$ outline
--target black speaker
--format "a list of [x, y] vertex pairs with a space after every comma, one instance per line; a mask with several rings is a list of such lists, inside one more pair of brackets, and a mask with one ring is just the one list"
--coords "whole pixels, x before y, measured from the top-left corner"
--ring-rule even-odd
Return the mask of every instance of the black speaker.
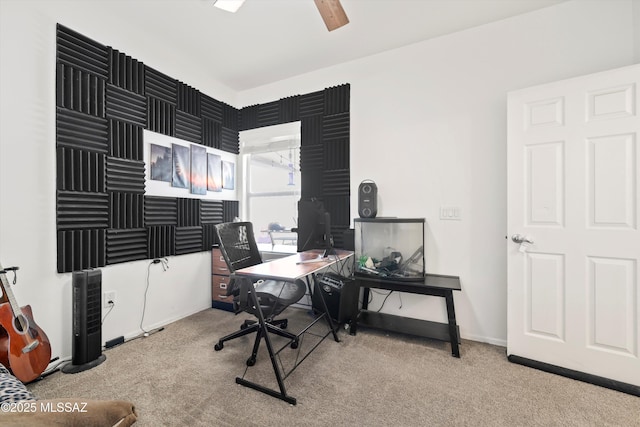
[[324, 311], [318, 292], [320, 292], [324, 298], [329, 316], [338, 325], [343, 324], [349, 321], [356, 310], [358, 310], [358, 303], [359, 289], [355, 284], [353, 279], [346, 278], [334, 273], [326, 273], [323, 275], [319, 275], [316, 280], [318, 280], [318, 287], [312, 296], [312, 306], [315, 313], [323, 313]]
[[377, 186], [372, 180], [365, 180], [360, 183], [358, 191], [358, 213], [361, 218], [375, 218], [377, 214]]
[[101, 316], [101, 270], [84, 270], [72, 272], [72, 310], [73, 322], [72, 363], [65, 365], [61, 370], [66, 373], [77, 373], [94, 367], [103, 362], [106, 358], [102, 353]]

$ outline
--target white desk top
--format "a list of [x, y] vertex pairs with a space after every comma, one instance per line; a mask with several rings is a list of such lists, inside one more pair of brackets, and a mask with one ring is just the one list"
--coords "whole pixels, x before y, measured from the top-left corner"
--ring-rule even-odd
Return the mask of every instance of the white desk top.
[[317, 249], [299, 253], [235, 271], [235, 274], [249, 276], [278, 280], [293, 281], [307, 276], [345, 259], [353, 255], [353, 251], [334, 249], [335, 255], [331, 255], [322, 259], [323, 250]]

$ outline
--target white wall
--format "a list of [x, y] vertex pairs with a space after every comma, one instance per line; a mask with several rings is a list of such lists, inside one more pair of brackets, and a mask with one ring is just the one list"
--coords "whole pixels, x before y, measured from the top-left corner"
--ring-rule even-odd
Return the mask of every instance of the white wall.
[[[566, 3], [480, 27], [412, 45], [240, 93], [239, 105], [251, 105], [344, 83], [351, 83], [351, 160], [352, 216], [357, 214], [356, 186], [364, 179], [373, 179], [379, 186], [379, 216], [425, 217], [428, 223], [426, 260], [428, 272], [461, 276], [463, 291], [455, 295], [457, 317], [463, 337], [500, 344], [506, 342], [506, 92], [515, 89], [631, 64], [634, 59], [632, 1], [579, 1]], [[389, 297], [382, 311], [413, 317], [444, 321], [446, 317], [442, 301], [438, 298], [405, 295]], [[462, 219], [458, 221], [439, 220], [440, 206], [460, 206]], [[376, 309], [383, 299], [378, 296], [370, 307]]]
[[[0, 203], [0, 261], [5, 266], [20, 265], [18, 285], [13, 288], [18, 304], [32, 306], [35, 319], [50, 339], [53, 355], [63, 358], [71, 356], [71, 274], [56, 274], [55, 183], [56, 179], [55, 128], [55, 103], [56, 23], [60, 23], [105, 45], [111, 46], [170, 76], [180, 80], [221, 101], [234, 105], [235, 92], [212, 80], [199, 65], [196, 58], [181, 57], [181, 53], [173, 51], [169, 56], [163, 47], [153, 43], [153, 36], [115, 17], [114, 7], [126, 7], [127, 2], [81, 1], [2, 1], [0, 5]], [[144, 325], [146, 329], [161, 325], [211, 306], [209, 253], [204, 252], [169, 258], [170, 268], [164, 273], [160, 264], [151, 266]], [[149, 261], [138, 261], [103, 268], [103, 290], [116, 290], [118, 302], [103, 324], [103, 341], [122, 335], [129, 337], [139, 334]]]

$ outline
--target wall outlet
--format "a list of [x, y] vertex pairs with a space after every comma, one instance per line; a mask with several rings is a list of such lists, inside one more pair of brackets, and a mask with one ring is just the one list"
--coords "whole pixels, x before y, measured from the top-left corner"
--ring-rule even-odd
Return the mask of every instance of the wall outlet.
[[110, 300], [114, 305], [116, 302], [116, 291], [107, 291], [103, 293], [103, 305], [106, 309], [111, 307]]

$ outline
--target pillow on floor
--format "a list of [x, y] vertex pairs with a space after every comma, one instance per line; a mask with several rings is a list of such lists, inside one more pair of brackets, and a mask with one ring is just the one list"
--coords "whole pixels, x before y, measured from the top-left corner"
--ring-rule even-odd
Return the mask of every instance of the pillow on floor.
[[26, 401], [35, 401], [36, 399], [23, 383], [13, 376], [4, 365], [0, 364], [0, 403], [8, 403]]
[[[0, 426], [5, 427], [127, 427], [137, 422], [137, 416], [134, 405], [130, 402], [118, 400], [109, 400], [63, 399], [39, 400], [35, 405], [35, 412], [0, 413]], [[61, 410], [66, 412], [57, 412]]]

